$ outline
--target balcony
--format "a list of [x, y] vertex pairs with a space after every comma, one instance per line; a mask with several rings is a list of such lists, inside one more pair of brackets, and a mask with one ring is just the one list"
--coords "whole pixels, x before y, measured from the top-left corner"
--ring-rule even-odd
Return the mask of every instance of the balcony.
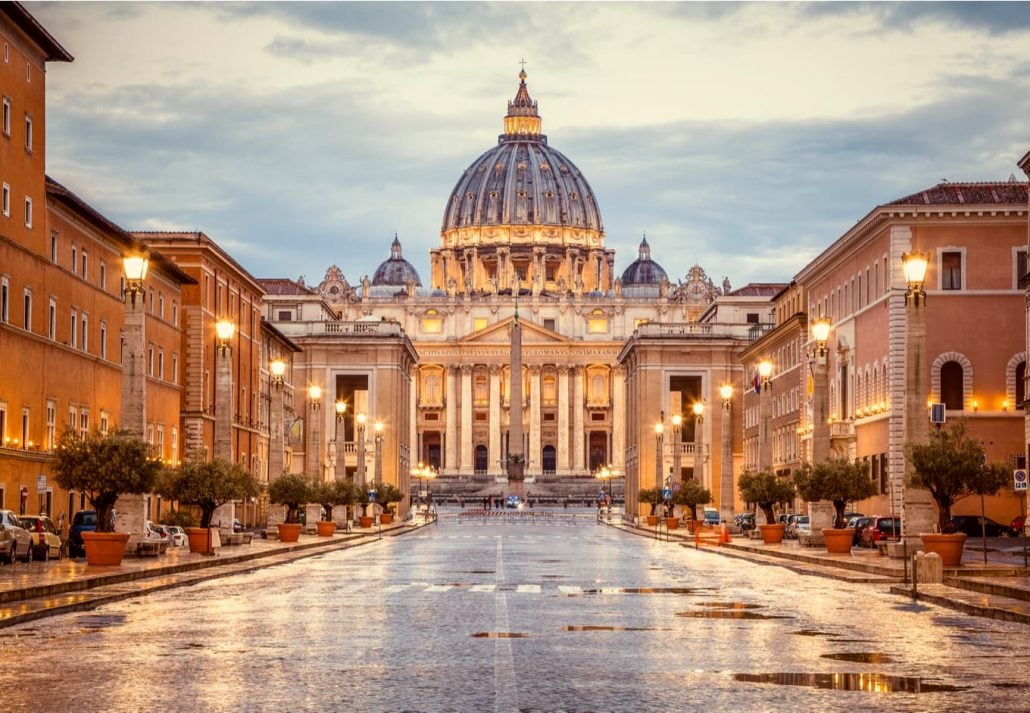
[[850, 420], [844, 421], [834, 421], [829, 424], [830, 428], [830, 436], [831, 442], [836, 441], [853, 442], [856, 438], [854, 422]]

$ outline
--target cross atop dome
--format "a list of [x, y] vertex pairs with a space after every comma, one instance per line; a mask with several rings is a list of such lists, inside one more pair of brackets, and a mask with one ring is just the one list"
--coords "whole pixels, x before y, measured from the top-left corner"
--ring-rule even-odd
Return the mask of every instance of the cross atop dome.
[[504, 135], [519, 138], [539, 137], [541, 133], [541, 119], [538, 113], [537, 102], [530, 97], [526, 83], [525, 62], [524, 58], [521, 62], [523, 68], [519, 73], [520, 84], [514, 99], [508, 102], [508, 112], [504, 119]]

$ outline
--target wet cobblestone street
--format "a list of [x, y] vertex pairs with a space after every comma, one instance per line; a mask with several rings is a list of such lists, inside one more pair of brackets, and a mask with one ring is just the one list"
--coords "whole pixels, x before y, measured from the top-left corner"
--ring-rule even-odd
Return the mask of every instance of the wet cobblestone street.
[[151, 711], [575, 711], [806, 710], [1027, 710], [1029, 689], [1023, 681], [1029, 649], [1025, 626], [969, 617], [890, 595], [885, 585], [842, 583], [630, 535], [583, 518], [544, 524], [464, 523], [445, 518], [436, 526], [369, 545], [0, 631], [0, 687], [4, 710]]

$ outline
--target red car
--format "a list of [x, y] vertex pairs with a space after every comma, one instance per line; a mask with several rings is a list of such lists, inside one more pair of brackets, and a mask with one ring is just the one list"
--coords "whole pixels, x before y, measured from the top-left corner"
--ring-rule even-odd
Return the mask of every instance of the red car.
[[873, 516], [869, 521], [868, 525], [862, 532], [862, 544], [868, 547], [875, 547], [877, 542], [888, 539], [897, 539], [900, 535], [900, 518], [889, 516]]
[[1022, 535], [1024, 530], [1025, 520], [1025, 516], [1021, 515], [1013, 519], [1011, 526], [1012, 529], [1016, 535]]

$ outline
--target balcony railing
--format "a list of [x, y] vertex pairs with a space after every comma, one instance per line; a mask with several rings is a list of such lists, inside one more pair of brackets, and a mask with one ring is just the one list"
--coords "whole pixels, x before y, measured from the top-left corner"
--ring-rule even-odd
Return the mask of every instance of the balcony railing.
[[393, 321], [299, 321], [295, 322], [276, 322], [276, 328], [288, 337], [325, 335], [334, 336], [343, 336], [347, 335], [397, 337], [401, 335], [402, 331], [400, 323]]

